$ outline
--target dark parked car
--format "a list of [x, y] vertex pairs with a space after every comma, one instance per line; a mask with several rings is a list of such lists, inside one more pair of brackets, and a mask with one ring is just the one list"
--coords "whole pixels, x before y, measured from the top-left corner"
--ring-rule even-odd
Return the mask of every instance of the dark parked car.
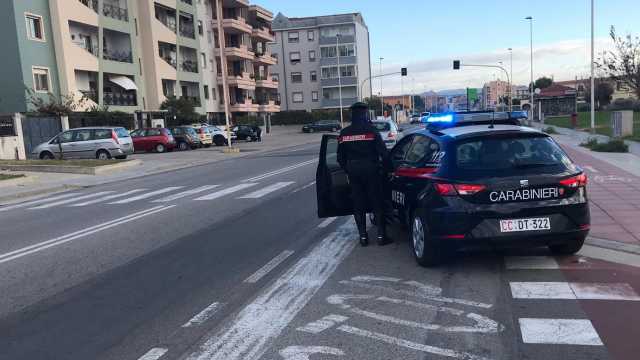
[[335, 132], [342, 129], [339, 121], [333, 120], [323, 120], [310, 124], [304, 125], [302, 129], [303, 132], [308, 133], [327, 131]]
[[198, 148], [202, 146], [199, 136], [196, 131], [192, 126], [177, 126], [169, 129], [175, 139], [178, 149], [183, 151], [185, 150]]
[[245, 125], [237, 125], [239, 126], [235, 126], [232, 130], [236, 135], [237, 136], [237, 140], [256, 141], [258, 140], [258, 132], [255, 126]]
[[166, 151], [173, 151], [176, 146], [176, 141], [169, 129], [163, 128], [149, 128], [145, 129], [139, 129], [131, 133], [131, 135], [136, 151], [154, 151], [159, 153], [163, 153]]

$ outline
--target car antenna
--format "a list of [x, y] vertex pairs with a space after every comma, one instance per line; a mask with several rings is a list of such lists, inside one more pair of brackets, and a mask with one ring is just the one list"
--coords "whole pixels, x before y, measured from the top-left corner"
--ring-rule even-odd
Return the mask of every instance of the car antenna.
[[489, 126], [490, 129], [494, 129], [495, 115], [495, 111], [493, 111], [492, 114], [492, 118], [491, 122]]

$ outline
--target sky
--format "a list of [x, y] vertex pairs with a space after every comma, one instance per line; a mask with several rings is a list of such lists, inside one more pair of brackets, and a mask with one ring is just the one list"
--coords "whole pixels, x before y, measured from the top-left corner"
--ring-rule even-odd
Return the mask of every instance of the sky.
[[[398, 77], [385, 78], [382, 84], [382, 93], [388, 95], [435, 90], [481, 87], [486, 82], [496, 79], [506, 80], [506, 75], [499, 70], [480, 68], [464, 68], [459, 71], [452, 70], [452, 61], [459, 58], [463, 63], [496, 65], [501, 61], [510, 72], [510, 57], [508, 48], [513, 48], [513, 72], [514, 84], [526, 85], [530, 78], [530, 31], [527, 16], [534, 17], [534, 77], [547, 76], [560, 81], [589, 76], [590, 52], [590, 0], [456, 0], [439, 1], [429, 0], [399, 0], [395, 1], [369, 0], [358, 1], [352, 0], [251, 0], [276, 13], [280, 12], [289, 17], [301, 17], [356, 12], [362, 13], [369, 29], [371, 41], [372, 71], [374, 75], [380, 73], [380, 57], [384, 58], [382, 65], [382, 73], [399, 72], [401, 67], [408, 67], [409, 74], [403, 81]], [[603, 51], [611, 49], [612, 43], [608, 35], [610, 27], [614, 24], [619, 33], [640, 35], [640, 8], [637, 0], [595, 0], [596, 27], [596, 57]], [[380, 93], [381, 83], [377, 79], [373, 85], [374, 93]]]

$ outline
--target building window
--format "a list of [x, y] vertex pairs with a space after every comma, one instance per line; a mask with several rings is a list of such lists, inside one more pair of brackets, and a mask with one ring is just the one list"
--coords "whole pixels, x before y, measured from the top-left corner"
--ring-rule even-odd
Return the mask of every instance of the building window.
[[273, 53], [271, 54], [274, 59], [277, 60], [279, 59], [279, 57], [278, 53]]
[[203, 88], [204, 92], [204, 96], [207, 101], [209, 98], [209, 89], [208, 85], [204, 85]]
[[321, 58], [335, 58], [336, 56], [337, 51], [335, 46], [331, 47], [321, 47]]
[[203, 69], [206, 69], [207, 67], [207, 62], [206, 55], [205, 53], [201, 53], [202, 65]]
[[272, 81], [277, 82], [279, 82], [279, 74], [277, 73], [273, 73], [271, 74], [272, 80]]
[[322, 79], [328, 79], [337, 78], [338, 76], [338, 68], [336, 67], [325, 67], [321, 69], [321, 73]]
[[295, 65], [296, 64], [300, 63], [301, 59], [300, 54], [300, 52], [291, 52], [289, 58], [290, 56], [290, 62]]
[[33, 70], [34, 90], [39, 93], [47, 93], [50, 91], [50, 87], [49, 68], [33, 67], [32, 72]]
[[312, 30], [308, 30], [308, 41], [312, 42], [315, 41], [315, 32]]
[[318, 102], [319, 100], [319, 95], [318, 91], [312, 91], [311, 95], [313, 103], [314, 102]]
[[295, 72], [291, 73], [291, 79], [292, 83], [302, 83], [303, 79], [302, 73], [300, 72]]
[[355, 56], [355, 45], [353, 44], [347, 44], [343, 45], [340, 45], [339, 47], [339, 51], [340, 57]]
[[203, 22], [200, 20], [198, 20], [198, 32], [201, 37], [204, 33], [203, 28]]
[[215, 88], [212, 88], [211, 91], [211, 95], [213, 100], [216, 100], [217, 98], [217, 93]]
[[309, 54], [309, 61], [312, 62], [316, 61], [316, 51], [314, 50], [310, 50], [308, 54]]
[[28, 39], [32, 40], [41, 41], [45, 41], [43, 22], [42, 16], [31, 14], [26, 14], [25, 17], [26, 17], [27, 33]]
[[356, 71], [356, 67], [353, 65], [349, 65], [345, 66], [341, 66], [341, 77], [353, 77], [357, 76]]
[[312, 82], [316, 82], [317, 80], [317, 72], [315, 71], [311, 71], [310, 74], [310, 79]]
[[292, 95], [292, 99], [294, 103], [303, 103], [304, 101], [303, 93], [301, 92], [294, 92]]
[[288, 42], [291, 43], [298, 43], [299, 41], [299, 34], [296, 30], [296, 32], [288, 32]]

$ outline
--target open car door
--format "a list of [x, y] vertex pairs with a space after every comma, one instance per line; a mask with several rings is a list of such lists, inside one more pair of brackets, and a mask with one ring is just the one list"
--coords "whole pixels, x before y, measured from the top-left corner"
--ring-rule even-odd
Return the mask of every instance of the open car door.
[[350, 189], [346, 172], [340, 166], [337, 160], [338, 139], [338, 135], [323, 135], [318, 166], [316, 176], [316, 183], [318, 214], [319, 218], [324, 218], [349, 215], [353, 215], [353, 204]]

